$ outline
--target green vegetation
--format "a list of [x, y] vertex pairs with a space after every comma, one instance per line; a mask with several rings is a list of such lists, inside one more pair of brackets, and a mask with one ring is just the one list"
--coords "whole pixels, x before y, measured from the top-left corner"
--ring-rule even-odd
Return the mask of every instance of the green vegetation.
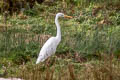
[[[61, 1], [58, 0], [53, 3], [44, 3], [40, 5], [36, 4], [33, 9], [25, 10], [23, 14], [22, 13], [18, 14], [14, 14], [13, 16], [7, 16], [7, 20], [4, 15], [0, 15], [0, 48], [0, 76], [5, 77], [18, 77], [23, 78], [27, 80], [55, 80], [59, 79], [60, 80], [88, 80], [86, 79], [93, 80], [120, 80], [120, 65], [119, 61], [120, 57], [120, 4], [120, 0], [115, 0], [103, 2], [104, 1], [100, 0], [97, 2], [93, 0], [88, 0], [91, 2], [87, 2], [87, 0], [74, 0], [71, 3], [71, 0]], [[62, 34], [62, 40], [60, 44], [57, 49], [56, 54], [50, 58], [48, 62], [41, 63], [37, 66], [35, 63], [37, 56], [42, 46], [49, 37], [56, 35], [56, 27], [54, 22], [55, 14], [59, 12], [63, 12], [68, 15], [73, 16], [73, 19], [60, 19], [61, 28]]]

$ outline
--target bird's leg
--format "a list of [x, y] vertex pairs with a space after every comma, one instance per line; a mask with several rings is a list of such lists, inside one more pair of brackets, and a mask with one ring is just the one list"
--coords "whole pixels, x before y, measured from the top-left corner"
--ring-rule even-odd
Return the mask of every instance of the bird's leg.
[[45, 66], [47, 66], [48, 68], [50, 61], [50, 57], [48, 57], [45, 61]]
[[55, 56], [51, 56], [53, 57], [48, 57], [50, 58], [46, 59], [45, 64], [48, 68], [49, 67], [55, 64], [56, 62], [57, 57]]
[[53, 56], [54, 58], [54, 63], [56, 63], [57, 57], [58, 56]]
[[52, 63], [52, 65], [56, 64], [57, 56], [53, 56], [52, 59], [51, 65]]

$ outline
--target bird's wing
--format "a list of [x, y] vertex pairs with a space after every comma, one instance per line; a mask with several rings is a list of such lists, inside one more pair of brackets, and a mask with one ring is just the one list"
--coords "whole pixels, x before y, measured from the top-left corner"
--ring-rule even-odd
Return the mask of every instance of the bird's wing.
[[52, 38], [48, 39], [41, 49], [41, 52], [40, 50], [39, 56], [36, 63], [38, 62], [42, 62], [50, 56], [55, 53], [57, 45], [56, 44], [56, 38], [54, 37], [50, 37]]

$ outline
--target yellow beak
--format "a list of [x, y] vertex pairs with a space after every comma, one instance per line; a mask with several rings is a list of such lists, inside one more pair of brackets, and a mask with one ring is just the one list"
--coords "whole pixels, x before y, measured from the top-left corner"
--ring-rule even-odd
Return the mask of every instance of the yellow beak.
[[70, 16], [64, 15], [65, 18], [70, 18], [70, 19], [74, 17]]

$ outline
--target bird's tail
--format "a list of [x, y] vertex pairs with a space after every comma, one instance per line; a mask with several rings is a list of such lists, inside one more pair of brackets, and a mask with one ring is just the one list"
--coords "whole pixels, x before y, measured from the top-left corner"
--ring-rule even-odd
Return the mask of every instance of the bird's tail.
[[37, 64], [44, 61], [45, 59], [41, 57], [43, 56], [41, 56], [39, 57], [38, 58], [36, 62], [36, 64]]

